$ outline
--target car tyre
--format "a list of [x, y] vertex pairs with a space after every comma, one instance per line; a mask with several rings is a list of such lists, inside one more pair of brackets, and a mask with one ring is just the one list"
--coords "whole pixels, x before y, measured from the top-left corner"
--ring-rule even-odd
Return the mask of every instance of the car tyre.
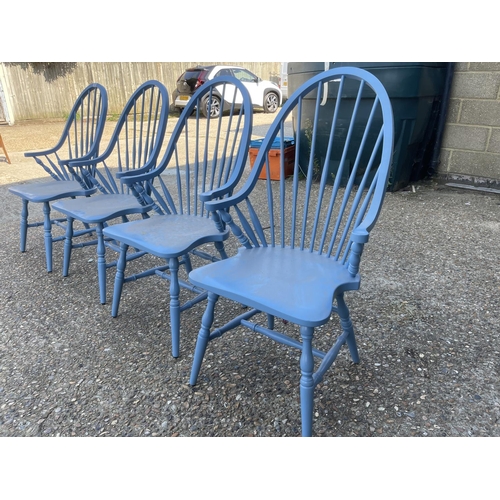
[[264, 103], [263, 107], [265, 113], [275, 113], [277, 110], [279, 106], [279, 97], [276, 93], [271, 91], [266, 94], [264, 98]]
[[203, 101], [201, 108], [202, 113], [204, 117], [208, 117], [209, 112], [211, 118], [215, 118], [219, 116], [221, 111], [221, 99], [216, 96], [212, 95], [210, 103], [209, 102], [209, 97], [206, 97]]

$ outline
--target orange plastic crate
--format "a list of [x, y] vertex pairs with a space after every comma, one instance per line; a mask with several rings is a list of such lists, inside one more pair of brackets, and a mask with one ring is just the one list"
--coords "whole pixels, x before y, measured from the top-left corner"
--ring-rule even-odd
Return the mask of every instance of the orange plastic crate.
[[[280, 180], [280, 173], [281, 149], [270, 149], [268, 155], [269, 164], [271, 180]], [[293, 175], [295, 152], [295, 146], [293, 145], [284, 149], [284, 165], [285, 177]], [[249, 148], [250, 165], [252, 168], [260, 148]], [[259, 179], [266, 179], [266, 165], [264, 165], [259, 176]]]

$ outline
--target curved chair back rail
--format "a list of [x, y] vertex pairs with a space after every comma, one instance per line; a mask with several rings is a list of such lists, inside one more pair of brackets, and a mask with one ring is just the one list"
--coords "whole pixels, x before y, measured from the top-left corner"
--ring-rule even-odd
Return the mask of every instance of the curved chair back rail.
[[[344, 67], [319, 74], [302, 85], [286, 102], [261, 144], [251, 174], [242, 188], [232, 196], [219, 200], [206, 200], [205, 208], [217, 213], [238, 239], [241, 247], [237, 255], [192, 271], [189, 276], [192, 284], [208, 291], [208, 303], [198, 338], [190, 382], [195, 385], [208, 342], [237, 326], [243, 325], [276, 341], [301, 350], [300, 370], [302, 374], [300, 383], [303, 435], [312, 435], [313, 389], [334, 361], [342, 345], [347, 344], [354, 362], [359, 360], [352, 325], [343, 292], [359, 289], [360, 282], [359, 267], [363, 248], [379, 215], [387, 186], [393, 149], [394, 133], [392, 107], [386, 91], [376, 77], [362, 69]], [[328, 352], [322, 352], [312, 347], [315, 328], [330, 321], [332, 312], [339, 316], [342, 332]], [[251, 308], [223, 326], [211, 331], [216, 301], [220, 295]], [[294, 323], [300, 328], [301, 342], [274, 330], [275, 316]], [[268, 327], [249, 320], [261, 311], [267, 315]], [[279, 180], [272, 181], [272, 158], [279, 157]], [[291, 123], [296, 131], [292, 141], [286, 140], [285, 131]], [[314, 355], [322, 360], [315, 369]]]
[[[175, 358], [179, 355], [180, 312], [191, 307], [206, 297], [206, 292], [190, 285], [186, 275], [196, 265], [219, 260], [227, 257], [223, 242], [228, 238], [229, 232], [215, 212], [211, 214], [205, 209], [205, 202], [201, 199], [220, 199], [231, 194], [242, 176], [246, 163], [252, 130], [252, 104], [247, 90], [242, 83], [233, 77], [227, 76], [208, 81], [196, 91], [182, 113], [172, 133], [164, 156], [155, 169], [138, 175], [128, 172], [118, 173], [119, 180], [129, 187], [141, 204], [153, 206], [150, 218], [125, 224], [115, 224], [104, 229], [105, 237], [121, 243], [113, 296], [112, 315], [117, 316], [123, 286], [126, 282], [154, 274], [170, 281], [170, 327], [172, 339], [172, 353]], [[126, 264], [137, 256], [137, 250], [161, 259], [158, 266], [133, 275], [125, 276]], [[195, 292], [195, 297], [181, 304], [179, 294], [180, 288]], [[212, 246], [200, 248], [207, 244], [213, 244], [215, 252], [211, 251]]]
[[[23, 253], [26, 249], [27, 230], [31, 227], [44, 226], [44, 236], [46, 252], [46, 263], [48, 272], [52, 271], [52, 246], [55, 241], [60, 241], [63, 237], [52, 237], [52, 225], [65, 226], [66, 218], [52, 218], [50, 202], [65, 198], [80, 196], [88, 196], [95, 193], [96, 189], [84, 176], [68, 167], [68, 161], [73, 160], [88, 160], [96, 157], [99, 153], [100, 143], [104, 129], [108, 106], [108, 99], [106, 89], [98, 83], [92, 83], [84, 89], [75, 102], [70, 112], [59, 141], [54, 147], [40, 151], [27, 152], [24, 156], [33, 158], [51, 178], [53, 181], [24, 184], [10, 187], [9, 191], [22, 199], [23, 204], [21, 213], [20, 236], [20, 248]], [[28, 222], [29, 202], [36, 203], [43, 203], [44, 220], [39, 222]]]

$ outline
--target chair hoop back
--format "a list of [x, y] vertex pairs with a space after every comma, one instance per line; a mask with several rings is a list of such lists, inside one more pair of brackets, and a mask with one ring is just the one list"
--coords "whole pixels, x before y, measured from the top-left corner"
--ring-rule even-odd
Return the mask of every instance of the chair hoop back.
[[[169, 100], [167, 90], [161, 82], [154, 80], [149, 80], [138, 87], [126, 103], [116, 125], [106, 150], [98, 157], [89, 172], [86, 176], [102, 193], [122, 193], [126, 191], [121, 183], [116, 181], [116, 174], [120, 172], [127, 172], [134, 173], [153, 168], [160, 153], [167, 125]], [[70, 166], [75, 167], [80, 166], [77, 162], [72, 162]]]
[[206, 198], [225, 196], [230, 194], [242, 176], [248, 153], [252, 126], [252, 104], [247, 90], [240, 81], [230, 76], [221, 76], [207, 82], [196, 91], [183, 111], [172, 133], [164, 156], [159, 163], [157, 168], [146, 174], [132, 177], [119, 175], [124, 183], [134, 185], [137, 193], [143, 203], [154, 202], [156, 211], [161, 214], [180, 214], [208, 216], [201, 194]]
[[[218, 209], [225, 220], [231, 220], [224, 212], [231, 206], [235, 206], [242, 233], [240, 240], [245, 246], [276, 246], [296, 248], [340, 260], [347, 265], [352, 242], [364, 243], [379, 214], [388, 182], [393, 148], [393, 121], [392, 108], [386, 90], [375, 76], [363, 69], [344, 67], [321, 73], [302, 85], [285, 104], [263, 140], [250, 175], [242, 189], [229, 199], [208, 204], [209, 210]], [[294, 130], [291, 178], [286, 176], [289, 141], [285, 135], [285, 123], [293, 123]], [[258, 183], [265, 183], [267, 204], [253, 203], [252, 191]], [[280, 178], [278, 182], [271, 180], [270, 157], [277, 153], [280, 157]], [[266, 180], [260, 180], [262, 172], [266, 174]]]
[[100, 141], [104, 130], [108, 106], [108, 98], [106, 89], [100, 84], [92, 83], [83, 90], [73, 105], [58, 143], [52, 148], [43, 151], [25, 153], [25, 157], [33, 157], [42, 168], [55, 180], [70, 180], [74, 178], [73, 173], [67, 166], [69, 160], [76, 160], [94, 158], [99, 154]]

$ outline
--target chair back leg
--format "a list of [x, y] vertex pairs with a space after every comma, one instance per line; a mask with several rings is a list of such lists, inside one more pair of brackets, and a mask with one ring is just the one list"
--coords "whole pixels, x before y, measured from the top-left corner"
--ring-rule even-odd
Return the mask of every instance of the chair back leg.
[[125, 275], [125, 271], [127, 263], [127, 253], [129, 245], [121, 242], [120, 248], [120, 252], [116, 267], [116, 271], [115, 280], [112, 303], [112, 317], [117, 317], [118, 314], [118, 310], [122, 292]]
[[72, 240], [74, 232], [73, 225], [74, 221], [71, 217], [67, 217], [67, 221], [64, 246], [63, 261], [63, 271], [62, 273], [63, 277], [68, 276], [72, 250], [73, 246], [72, 245]]
[[356, 341], [352, 322], [350, 318], [349, 311], [345, 302], [343, 293], [338, 295], [336, 300], [337, 302], [337, 309], [341, 325], [343, 330], [347, 335], [346, 340], [351, 356], [353, 362], [358, 364], [360, 360]]
[[28, 225], [28, 213], [29, 215], [28, 205], [29, 201], [25, 199], [22, 199], [21, 221], [20, 224], [20, 251], [24, 253], [26, 250], [26, 244]]

